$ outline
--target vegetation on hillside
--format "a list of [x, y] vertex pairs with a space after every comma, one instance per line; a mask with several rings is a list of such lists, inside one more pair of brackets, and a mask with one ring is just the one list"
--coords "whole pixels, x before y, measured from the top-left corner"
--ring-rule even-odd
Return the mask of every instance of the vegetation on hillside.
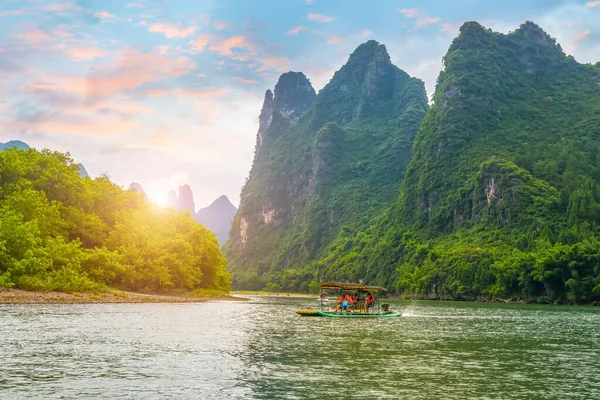
[[190, 215], [156, 207], [135, 191], [124, 191], [104, 177], [93, 179], [79, 177], [79, 168], [68, 155], [47, 151], [9, 149], [0, 153], [0, 288], [12, 288], [47, 291], [90, 291], [103, 289], [108, 285], [135, 291], [163, 291], [173, 289], [195, 290], [200, 288], [229, 290], [230, 277], [216, 239], [212, 233], [192, 220]]
[[[233, 275], [234, 288], [257, 290], [305, 292], [317, 284], [313, 262], [319, 258], [333, 239], [345, 229], [357, 230], [365, 226], [388, 205], [395, 200], [410, 156], [412, 142], [428, 107], [424, 86], [420, 80], [410, 77], [391, 63], [385, 47], [372, 40], [358, 47], [348, 60], [299, 119], [287, 118], [291, 111], [277, 108], [277, 94], [290, 79], [281, 79], [275, 89], [275, 111], [268, 129], [262, 135], [248, 182], [242, 190], [240, 208], [233, 223], [229, 241], [224, 248]], [[295, 110], [292, 87], [287, 92], [287, 104]], [[267, 95], [261, 121], [270, 103]], [[306, 89], [298, 94], [302, 106]]]
[[370, 282], [385, 284], [406, 295], [449, 298], [499, 297], [554, 301], [586, 302], [600, 299], [600, 95], [600, 70], [592, 65], [582, 65], [563, 53], [559, 45], [535, 24], [527, 23], [509, 35], [495, 33], [475, 23], [466, 23], [444, 58], [444, 69], [439, 76], [433, 105], [427, 115], [415, 140], [412, 160], [408, 167], [398, 201], [367, 229], [339, 238], [319, 265], [320, 276], [331, 278], [365, 278]]

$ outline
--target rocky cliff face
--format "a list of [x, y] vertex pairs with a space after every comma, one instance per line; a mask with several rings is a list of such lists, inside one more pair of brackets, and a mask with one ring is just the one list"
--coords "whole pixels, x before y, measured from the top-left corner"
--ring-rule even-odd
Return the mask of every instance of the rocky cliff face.
[[[302, 72], [289, 72], [281, 75], [274, 89], [274, 94], [270, 89], [266, 91], [262, 109], [259, 118], [259, 127], [257, 137], [257, 152], [262, 147], [264, 142], [267, 138], [270, 126], [273, 121], [274, 117], [279, 116], [292, 121], [296, 121], [308, 108], [312, 103], [316, 97], [316, 93], [310, 82]], [[274, 130], [269, 138], [274, 139], [273, 134], [280, 133]]]
[[345, 224], [355, 227], [363, 224], [379, 210], [394, 200], [410, 155], [413, 138], [428, 107], [423, 84], [391, 64], [386, 48], [373, 40], [360, 46], [322, 91], [317, 96], [303, 73], [287, 73], [280, 77], [273, 94], [267, 91], [259, 121], [257, 150], [248, 181], [242, 191], [240, 207], [233, 222], [230, 238], [225, 250], [238, 287], [245, 287], [247, 282], [264, 282], [279, 279], [286, 270], [302, 268], [309, 275], [315, 271], [308, 265], [326, 247]]
[[199, 223], [203, 224], [205, 227], [214, 232], [220, 244], [223, 245], [227, 242], [232, 221], [237, 211], [237, 209], [226, 196], [221, 196], [208, 206], [197, 211], [194, 219]]

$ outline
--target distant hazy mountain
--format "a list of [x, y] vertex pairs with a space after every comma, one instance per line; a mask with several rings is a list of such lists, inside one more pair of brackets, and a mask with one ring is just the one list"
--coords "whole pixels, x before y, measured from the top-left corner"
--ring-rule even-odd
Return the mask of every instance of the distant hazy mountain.
[[84, 178], [89, 176], [86, 169], [85, 168], [83, 164], [79, 163], [78, 162], [79, 170], [80, 168], [79, 173], [80, 177]]
[[195, 212], [195, 206], [193, 198], [193, 194], [189, 185], [186, 184], [179, 186], [178, 194], [174, 191], [169, 191], [168, 196], [168, 205], [171, 207], [181, 211], [189, 211], [190, 215], [194, 216]]
[[210, 230], [214, 232], [220, 244], [223, 245], [227, 241], [231, 224], [234, 217], [237, 211], [237, 209], [226, 196], [221, 196], [207, 207], [199, 210], [195, 216], [195, 220], [205, 226]]
[[135, 182], [131, 183], [128, 189], [130, 191], [135, 191], [146, 196], [146, 194], [144, 190], [140, 184]]
[[12, 140], [5, 143], [0, 143], [0, 151], [11, 148], [16, 148], [22, 150], [27, 150], [31, 147], [29, 145], [21, 141], [17, 140]]
[[[2, 151], [6, 149], [15, 148], [21, 150], [27, 150], [31, 147], [27, 144], [19, 140], [12, 140], [5, 143], [0, 143], [0, 151]], [[85, 177], [89, 176], [83, 164], [79, 163], [78, 162], [79, 170], [79, 174], [82, 178]]]

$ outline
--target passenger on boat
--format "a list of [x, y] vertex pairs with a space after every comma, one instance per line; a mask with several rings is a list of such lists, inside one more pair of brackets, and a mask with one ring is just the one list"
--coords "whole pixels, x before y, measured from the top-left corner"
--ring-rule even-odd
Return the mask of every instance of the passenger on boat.
[[347, 293], [343, 300], [342, 304], [342, 308], [347, 311], [351, 310], [350, 307], [352, 303], [352, 299], [350, 295], [348, 294]]
[[334, 311], [334, 313], [336, 313], [341, 310], [342, 306], [343, 308], [344, 297], [340, 295], [338, 295], [338, 305]]
[[358, 293], [354, 293], [354, 295], [352, 298], [352, 306], [353, 310], [359, 310], [360, 308], [359, 301], [359, 297]]
[[368, 294], [367, 292], [366, 305], [366, 312], [369, 313], [369, 309], [374, 307], [375, 305], [375, 297], [369, 292]]

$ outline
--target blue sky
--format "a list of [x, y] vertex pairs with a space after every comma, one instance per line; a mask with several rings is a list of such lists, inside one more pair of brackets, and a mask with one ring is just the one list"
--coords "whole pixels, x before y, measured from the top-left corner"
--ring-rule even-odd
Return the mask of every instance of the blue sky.
[[536, 22], [580, 62], [600, 61], [600, 1], [532, 0], [445, 0], [201, 0], [127, 0], [123, 1], [97, 0], [52, 1], [38, 0], [3, 0], [0, 6], [0, 141], [20, 139], [35, 147], [67, 151], [94, 176], [105, 173], [123, 187], [138, 181], [155, 201], [165, 199], [167, 192], [186, 182], [192, 186], [198, 208], [225, 193], [235, 204], [252, 162], [258, 118], [265, 89], [272, 88], [281, 73], [291, 70], [304, 72], [319, 91], [359, 44], [372, 38], [386, 45], [393, 62], [413, 76], [424, 79], [429, 96], [433, 92], [443, 56], [463, 21], [475, 20], [496, 31], [507, 33], [528, 19]]

